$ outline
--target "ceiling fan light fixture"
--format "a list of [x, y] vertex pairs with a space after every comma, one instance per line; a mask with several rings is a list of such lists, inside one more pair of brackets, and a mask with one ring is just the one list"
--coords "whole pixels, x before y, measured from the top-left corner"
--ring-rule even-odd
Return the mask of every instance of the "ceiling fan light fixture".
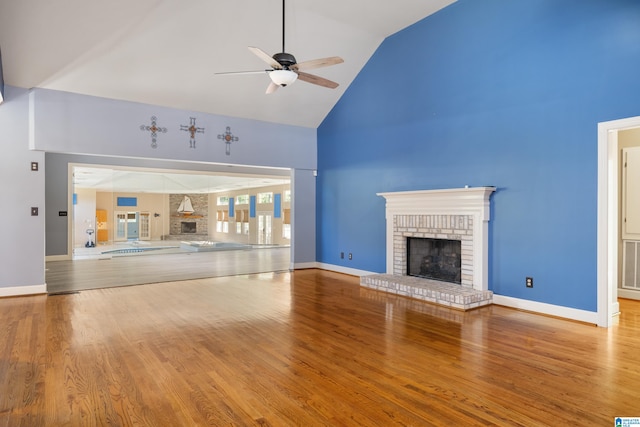
[[269, 76], [274, 84], [284, 87], [289, 85], [295, 82], [299, 75], [293, 71], [289, 70], [281, 69], [283, 70], [274, 70], [269, 73]]

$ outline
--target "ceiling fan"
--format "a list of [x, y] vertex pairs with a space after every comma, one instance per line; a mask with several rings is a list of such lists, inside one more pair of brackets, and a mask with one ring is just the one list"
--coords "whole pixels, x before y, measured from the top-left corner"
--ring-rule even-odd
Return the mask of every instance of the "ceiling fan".
[[307, 73], [302, 70], [314, 69], [334, 65], [344, 62], [342, 58], [336, 56], [306, 61], [297, 64], [296, 58], [291, 54], [285, 52], [285, 0], [282, 0], [282, 52], [270, 56], [258, 47], [248, 47], [249, 50], [266, 63], [272, 67], [270, 69], [255, 71], [248, 71], [215, 73], [219, 75], [224, 74], [254, 74], [267, 72], [271, 80], [265, 94], [271, 94], [281, 87], [285, 87], [293, 83], [298, 79], [313, 84], [328, 88], [335, 89], [339, 84], [319, 76]]

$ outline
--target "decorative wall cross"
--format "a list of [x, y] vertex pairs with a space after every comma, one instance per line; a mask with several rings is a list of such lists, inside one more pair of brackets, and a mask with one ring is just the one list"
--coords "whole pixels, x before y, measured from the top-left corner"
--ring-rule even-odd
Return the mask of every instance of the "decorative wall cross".
[[188, 131], [190, 134], [190, 138], [189, 147], [194, 149], [196, 148], [196, 144], [195, 133], [204, 133], [205, 129], [200, 127], [196, 127], [196, 118], [190, 116], [190, 125], [180, 125], [180, 130], [184, 131]]
[[157, 133], [167, 133], [167, 127], [157, 127], [157, 116], [151, 116], [151, 126], [142, 124], [139, 128], [143, 131], [147, 131], [151, 132], [151, 141], [152, 139], [151, 146], [153, 149], [157, 148]]
[[235, 136], [231, 133], [229, 125], [228, 127], [227, 125], [225, 133], [217, 135], [218, 139], [223, 139], [226, 145], [226, 155], [230, 155], [231, 142], [234, 142], [239, 140], [239, 138]]

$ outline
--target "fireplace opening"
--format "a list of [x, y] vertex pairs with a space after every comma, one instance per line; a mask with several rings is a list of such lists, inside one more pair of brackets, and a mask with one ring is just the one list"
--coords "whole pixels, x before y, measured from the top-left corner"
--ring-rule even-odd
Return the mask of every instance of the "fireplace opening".
[[192, 233], [190, 234], [195, 234], [197, 230], [197, 227], [196, 222], [181, 222], [181, 233], [185, 234]]
[[456, 240], [407, 237], [407, 275], [443, 281], [453, 283], [461, 284], [461, 241]]

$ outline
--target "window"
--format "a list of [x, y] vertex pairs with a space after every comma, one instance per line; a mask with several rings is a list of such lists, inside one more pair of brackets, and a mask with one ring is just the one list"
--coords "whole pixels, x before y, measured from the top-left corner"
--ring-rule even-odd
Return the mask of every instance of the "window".
[[242, 234], [242, 222], [236, 222], [236, 234]]
[[229, 197], [227, 196], [219, 196], [217, 199], [217, 205], [221, 206], [225, 205], [229, 205]]
[[229, 210], [218, 210], [216, 214], [217, 223], [216, 224], [216, 231], [219, 232], [228, 233], [229, 226], [228, 211]]
[[285, 190], [283, 193], [283, 202], [291, 202], [291, 191], [289, 190]]
[[236, 204], [240, 205], [241, 204], [248, 204], [249, 202], [249, 195], [241, 195], [236, 197]]
[[257, 195], [257, 199], [259, 204], [266, 204], [273, 203], [273, 193], [271, 192], [266, 192], [264, 193], [258, 193]]

